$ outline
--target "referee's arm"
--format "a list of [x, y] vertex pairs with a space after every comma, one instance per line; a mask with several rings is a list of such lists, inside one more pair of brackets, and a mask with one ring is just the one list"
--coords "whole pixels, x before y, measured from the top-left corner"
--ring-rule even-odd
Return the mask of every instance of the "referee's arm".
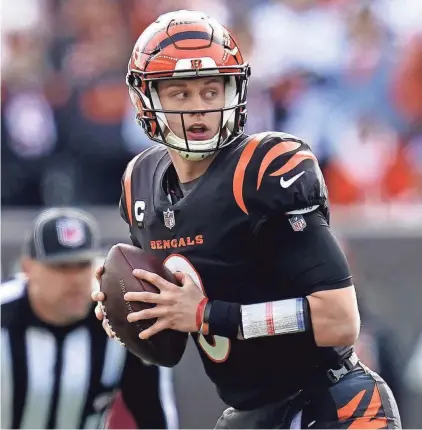
[[144, 364], [134, 355], [128, 352], [126, 361], [122, 376], [121, 391], [123, 399], [128, 409], [131, 413], [137, 425], [137, 429], [165, 429], [167, 426], [165, 417], [160, 398], [159, 369], [155, 366], [148, 366]]

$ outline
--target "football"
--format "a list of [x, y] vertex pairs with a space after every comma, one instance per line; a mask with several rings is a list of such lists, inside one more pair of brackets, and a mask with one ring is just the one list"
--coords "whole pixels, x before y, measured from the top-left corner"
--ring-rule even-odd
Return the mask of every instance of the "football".
[[132, 273], [133, 269], [143, 269], [157, 274], [172, 283], [177, 283], [172, 273], [165, 267], [160, 260], [131, 245], [120, 243], [115, 245], [109, 250], [104, 263], [104, 269], [100, 283], [100, 290], [106, 295], [103, 303], [105, 316], [117, 339], [132, 353], [148, 363], [168, 367], [172, 367], [180, 361], [187, 344], [188, 334], [173, 330], [164, 330], [146, 340], [139, 339], [139, 333], [143, 330], [148, 328], [155, 323], [157, 319], [151, 319], [128, 323], [127, 316], [130, 313], [153, 307], [156, 305], [140, 302], [129, 302], [124, 300], [124, 293], [129, 292], [140, 292], [145, 291], [159, 293], [159, 289], [146, 281], [135, 278]]

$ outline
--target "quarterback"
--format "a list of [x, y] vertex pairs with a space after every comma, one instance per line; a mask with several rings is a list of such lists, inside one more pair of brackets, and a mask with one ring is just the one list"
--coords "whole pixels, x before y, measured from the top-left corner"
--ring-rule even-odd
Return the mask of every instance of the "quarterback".
[[[156, 318], [156, 323], [139, 335], [145, 339], [166, 328], [192, 333], [208, 376], [214, 383], [222, 400], [230, 406], [217, 422], [217, 428], [401, 428], [400, 416], [391, 390], [379, 376], [360, 362], [352, 347], [359, 333], [360, 320], [352, 277], [345, 257], [330, 227], [327, 191], [318, 161], [308, 145], [298, 137], [279, 132], [267, 132], [247, 136], [243, 131], [247, 117], [247, 90], [251, 71], [231, 34], [215, 20], [197, 11], [177, 11], [160, 16], [136, 41], [128, 66], [127, 81], [130, 97], [137, 111], [137, 120], [151, 140], [158, 143], [136, 156], [128, 165], [122, 178], [121, 215], [128, 225], [132, 244], [165, 260], [165, 265], [174, 272], [182, 287], [169, 283], [155, 274], [136, 269], [133, 274], [158, 286], [160, 293], [127, 293], [126, 300], [157, 304], [154, 308], [129, 314], [129, 321]], [[93, 300], [104, 300], [102, 293], [94, 293]], [[97, 306], [97, 317], [102, 318], [101, 308]]]

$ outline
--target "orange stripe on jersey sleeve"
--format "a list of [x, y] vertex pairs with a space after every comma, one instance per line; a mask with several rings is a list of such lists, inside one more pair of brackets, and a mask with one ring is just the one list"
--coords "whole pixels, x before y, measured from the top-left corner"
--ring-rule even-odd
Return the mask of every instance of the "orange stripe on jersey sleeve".
[[133, 224], [132, 223], [132, 191], [131, 187], [132, 181], [132, 175], [135, 164], [138, 159], [142, 153], [140, 153], [131, 160], [127, 166], [125, 173], [124, 180], [124, 190], [126, 206], [127, 216], [128, 214], [129, 225]]
[[307, 159], [311, 159], [317, 162], [317, 159], [314, 154], [313, 154], [309, 151], [299, 151], [293, 155], [285, 165], [276, 171], [270, 174], [272, 175], [269, 176], [280, 176], [290, 171], [303, 161]]
[[246, 145], [238, 161], [237, 165], [235, 169], [233, 181], [233, 192], [234, 198], [237, 204], [242, 211], [246, 214], [249, 214], [245, 204], [243, 196], [243, 188], [246, 169], [250, 162], [254, 153], [262, 139], [268, 135], [268, 133], [260, 133], [250, 140]]
[[260, 188], [265, 172], [270, 164], [274, 160], [281, 155], [299, 148], [301, 143], [292, 141], [283, 141], [273, 147], [265, 156], [262, 162], [258, 173], [257, 186], [257, 191]]

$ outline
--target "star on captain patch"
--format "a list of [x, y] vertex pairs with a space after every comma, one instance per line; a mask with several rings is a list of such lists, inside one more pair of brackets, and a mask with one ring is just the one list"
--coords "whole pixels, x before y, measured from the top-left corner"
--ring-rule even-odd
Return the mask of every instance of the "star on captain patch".
[[164, 224], [167, 228], [171, 230], [175, 225], [175, 218], [174, 211], [167, 209], [168, 210], [163, 212], [164, 220]]

